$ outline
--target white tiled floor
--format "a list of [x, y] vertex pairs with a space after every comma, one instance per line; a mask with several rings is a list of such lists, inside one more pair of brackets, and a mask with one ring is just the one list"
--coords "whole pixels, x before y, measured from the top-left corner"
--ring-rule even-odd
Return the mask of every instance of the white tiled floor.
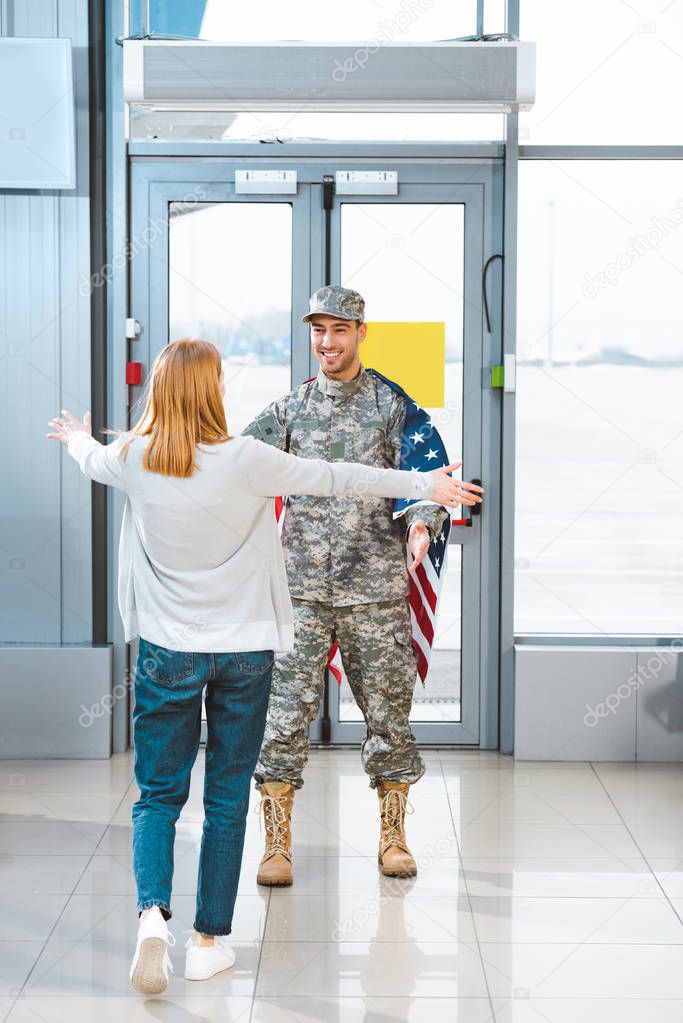
[[421, 870], [413, 882], [382, 879], [376, 868], [377, 800], [362, 773], [356, 751], [315, 751], [294, 810], [296, 886], [272, 891], [257, 888], [254, 878], [262, 843], [257, 813], [250, 816], [233, 935], [238, 960], [235, 969], [199, 985], [182, 980], [183, 933], [192, 926], [201, 818], [202, 757], [197, 764], [190, 799], [178, 826], [172, 925], [179, 943], [173, 954], [177, 972], [163, 996], [145, 999], [128, 988], [128, 968], [137, 926], [130, 848], [130, 808], [136, 797], [131, 753], [105, 761], [0, 762], [0, 1023], [139, 1023], [144, 1020], [172, 1023], [387, 1023], [396, 1019], [418, 1023], [673, 1023], [683, 1018], [683, 765], [660, 764], [523, 763], [494, 753], [428, 751], [428, 773], [413, 791], [414, 815], [409, 818], [409, 838]]

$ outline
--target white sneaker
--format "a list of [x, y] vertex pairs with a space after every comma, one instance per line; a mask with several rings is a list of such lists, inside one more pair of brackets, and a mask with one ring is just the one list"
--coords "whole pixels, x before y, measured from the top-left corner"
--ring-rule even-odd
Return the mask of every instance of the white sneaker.
[[193, 943], [191, 936], [186, 943], [186, 956], [185, 979], [197, 981], [209, 979], [216, 974], [232, 967], [235, 962], [235, 954], [233, 950], [227, 943], [227, 936], [215, 936], [213, 945], [207, 946], [200, 946]]
[[145, 994], [159, 994], [167, 988], [169, 971], [174, 972], [168, 953], [168, 945], [175, 945], [175, 939], [168, 929], [166, 921], [157, 906], [142, 917], [139, 925], [136, 949], [130, 972], [131, 985], [139, 992]]

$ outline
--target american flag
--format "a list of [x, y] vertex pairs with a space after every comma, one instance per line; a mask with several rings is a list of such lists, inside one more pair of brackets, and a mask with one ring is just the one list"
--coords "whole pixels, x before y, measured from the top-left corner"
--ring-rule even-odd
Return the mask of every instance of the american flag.
[[[409, 572], [409, 602], [414, 647], [417, 654], [417, 677], [425, 684], [435, 632], [442, 581], [445, 570], [451, 521], [449, 514], [439, 535], [430, 543], [427, 554], [415, 572]], [[367, 370], [407, 400], [407, 412], [402, 436], [399, 469], [415, 471], [429, 471], [449, 464], [445, 445], [425, 410], [410, 398], [400, 386], [373, 369]], [[345, 678], [341, 653], [335, 640], [330, 651], [327, 666], [341, 686]], [[393, 519], [401, 517], [409, 507], [430, 504], [425, 501], [397, 499], [394, 504]], [[280, 498], [276, 498], [276, 515], [280, 529], [284, 518], [285, 502]], [[406, 545], [406, 563], [409, 568], [413, 557]]]

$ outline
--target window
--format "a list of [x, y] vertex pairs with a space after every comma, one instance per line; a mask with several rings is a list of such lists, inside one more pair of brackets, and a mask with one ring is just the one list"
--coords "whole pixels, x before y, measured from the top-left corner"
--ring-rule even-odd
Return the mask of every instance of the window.
[[680, 144], [680, 97], [683, 86], [683, 4], [661, 0], [642, 0], [636, 5], [620, 0], [578, 0], [562, 7], [546, 0], [520, 0], [520, 36], [537, 43], [537, 99], [532, 111], [520, 114], [520, 141], [538, 144]]
[[683, 506], [683, 424], [680, 411], [683, 388], [683, 336], [680, 305], [683, 271], [683, 195], [680, 165], [674, 161], [543, 161], [525, 161], [520, 166], [517, 437], [516, 632], [678, 634], [683, 616], [681, 510]]
[[[315, 0], [299, 0], [294, 4], [284, 4], [275, 0], [265, 0], [258, 4], [228, 4], [221, 0], [205, 0], [189, 4], [182, 0], [149, 0], [150, 29], [159, 34], [187, 35], [207, 40], [252, 42], [281, 41], [409, 41], [446, 39], [474, 34], [476, 27], [476, 0], [420, 0], [346, 0], [345, 4], [327, 5]], [[504, 31], [504, 1], [487, 0], [485, 7], [485, 30], [489, 33]], [[131, 4], [131, 32], [140, 30], [146, 0], [134, 0]]]

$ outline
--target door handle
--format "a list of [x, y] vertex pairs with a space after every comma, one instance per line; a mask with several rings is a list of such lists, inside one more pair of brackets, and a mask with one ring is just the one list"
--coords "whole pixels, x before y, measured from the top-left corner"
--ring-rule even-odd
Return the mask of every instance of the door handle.
[[[470, 516], [459, 519], [451, 519], [451, 526], [463, 526], [470, 527], [473, 525], [472, 516], [476, 515], [480, 515], [481, 509], [481, 505], [477, 504], [469, 507]], [[473, 485], [482, 486], [480, 479], [475, 478], [470, 481]]]
[[[479, 516], [481, 512], [481, 504], [476, 504], [470, 507], [470, 516]], [[470, 483], [477, 486], [482, 486], [481, 480], [477, 478], [473, 478]]]

